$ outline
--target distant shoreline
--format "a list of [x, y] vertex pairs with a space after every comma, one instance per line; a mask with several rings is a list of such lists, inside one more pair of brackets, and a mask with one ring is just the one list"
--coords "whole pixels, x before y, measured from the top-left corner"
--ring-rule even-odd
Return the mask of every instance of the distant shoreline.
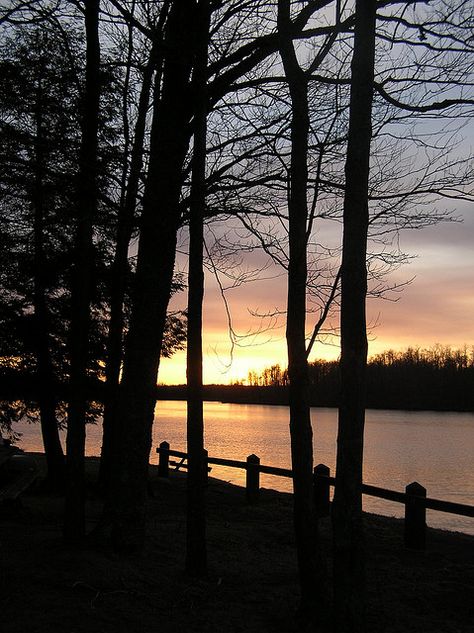
[[[457, 390], [447, 389], [443, 390], [433, 387], [421, 389], [415, 382], [410, 388], [396, 389], [388, 385], [369, 385], [366, 405], [366, 409], [383, 410], [451, 412], [456, 413], [474, 413], [474, 390], [469, 382], [469, 390], [466, 385], [459, 385]], [[288, 387], [271, 385], [267, 386], [231, 385], [208, 384], [203, 387], [203, 396], [205, 401], [237, 404], [279, 406], [288, 406]], [[39, 388], [33, 381], [20, 377], [15, 381], [12, 374], [1, 381], [0, 400], [7, 402], [34, 402], [38, 400]], [[339, 390], [336, 384], [325, 384], [310, 387], [310, 407], [338, 408]], [[157, 385], [153, 395], [158, 400], [186, 401], [187, 385]], [[106, 383], [99, 381], [92, 381], [87, 399], [98, 402], [104, 402], [106, 395]], [[69, 396], [67, 384], [57, 383], [54, 390], [58, 401], [67, 401]]]
[[[235, 404], [250, 404], [270, 406], [288, 406], [288, 387], [233, 385], [213, 385], [204, 385], [203, 396], [205, 401]], [[432, 402], [428, 401], [415, 405], [411, 405], [406, 401], [398, 403], [390, 402], [381, 402], [368, 395], [366, 409], [385, 410], [428, 411], [462, 413], [474, 413], [473, 408], [453, 407], [442, 407], [432, 406]], [[165, 400], [186, 401], [186, 385], [157, 385], [157, 400]], [[310, 407], [338, 408], [337, 399], [333, 396], [315, 392], [310, 395]]]

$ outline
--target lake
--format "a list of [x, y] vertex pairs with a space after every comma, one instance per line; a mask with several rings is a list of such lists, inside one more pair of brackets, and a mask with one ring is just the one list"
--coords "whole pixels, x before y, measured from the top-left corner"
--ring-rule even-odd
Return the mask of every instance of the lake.
[[[469, 413], [368, 410], [366, 416], [364, 482], [402, 492], [407, 484], [416, 480], [426, 488], [429, 497], [474, 505], [474, 414]], [[288, 407], [205, 402], [205, 444], [210, 456], [245, 460], [248, 455], [254, 453], [260, 457], [262, 464], [290, 468]], [[181, 401], [158, 401], [156, 409], [151, 462], [157, 463], [156, 447], [166, 439], [175, 450], [186, 450], [186, 403]], [[337, 410], [328, 408], [312, 408], [315, 462], [327, 464], [334, 475], [336, 450]], [[474, 534], [474, 519], [427, 510], [427, 523], [432, 526]], [[391, 516], [403, 516], [403, 505], [364, 496], [364, 510]], [[42, 450], [39, 426], [23, 423], [14, 427], [24, 434], [19, 445], [26, 450]], [[211, 475], [230, 482], [244, 485], [245, 471], [214, 466]], [[100, 425], [88, 426], [87, 455], [100, 454], [101, 434]], [[282, 491], [291, 491], [291, 480], [268, 475], [261, 475], [261, 486]]]

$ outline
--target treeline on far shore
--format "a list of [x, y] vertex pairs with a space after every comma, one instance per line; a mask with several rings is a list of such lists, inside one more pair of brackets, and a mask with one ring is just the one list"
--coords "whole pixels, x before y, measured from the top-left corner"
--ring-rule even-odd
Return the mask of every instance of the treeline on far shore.
[[[454, 411], [474, 411], [474, 348], [453, 349], [445, 346], [436, 346], [428, 349], [410, 348], [403, 351], [389, 350], [371, 357], [368, 362], [367, 373], [367, 408]], [[259, 374], [253, 371], [249, 372], [247, 381], [229, 385], [205, 385], [204, 396], [206, 400], [239, 403], [286, 405], [288, 401], [288, 379], [286, 370], [277, 365], [272, 365]], [[339, 402], [339, 370], [338, 361], [317, 360], [309, 365], [311, 406], [337, 407]], [[158, 399], [186, 399], [186, 385], [171, 386], [159, 385]]]

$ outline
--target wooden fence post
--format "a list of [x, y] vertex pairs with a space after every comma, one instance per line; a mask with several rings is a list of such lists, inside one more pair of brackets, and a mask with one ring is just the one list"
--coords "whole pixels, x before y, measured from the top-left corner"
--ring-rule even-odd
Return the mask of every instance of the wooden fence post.
[[316, 517], [320, 518], [329, 516], [330, 512], [330, 483], [329, 479], [330, 473], [330, 468], [322, 463], [314, 467], [313, 478], [314, 500]]
[[260, 472], [259, 468], [260, 462], [260, 458], [253, 454], [247, 457], [246, 480], [246, 499], [248, 503], [254, 503], [258, 501], [259, 493], [259, 484]]
[[405, 517], [405, 525], [404, 540], [406, 548], [421, 550], [425, 549], [426, 541], [426, 507], [423, 501], [426, 497], [426, 489], [416, 481], [406, 486]]
[[205, 449], [203, 449], [203, 461], [202, 465], [203, 469], [203, 480], [204, 486], [208, 486], [208, 451]]
[[158, 476], [163, 477], [169, 477], [169, 453], [170, 445], [167, 441], [163, 441], [160, 445], [159, 459], [158, 470]]

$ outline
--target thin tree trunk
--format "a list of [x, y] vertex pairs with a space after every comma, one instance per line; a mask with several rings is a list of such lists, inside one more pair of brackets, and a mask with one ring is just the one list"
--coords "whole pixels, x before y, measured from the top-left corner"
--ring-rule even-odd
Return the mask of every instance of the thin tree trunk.
[[66, 441], [67, 455], [68, 485], [65, 508], [64, 533], [67, 540], [76, 542], [84, 536], [84, 464], [85, 442], [85, 419], [87, 403], [86, 374], [89, 347], [90, 305], [92, 291], [93, 225], [97, 204], [97, 166], [100, 50], [98, 33], [99, 15], [99, 0], [85, 0], [86, 62], [86, 75], [82, 117], [82, 133], [78, 189], [78, 210], [75, 249], [75, 262], [73, 276], [71, 300], [70, 363], [70, 387], [67, 437]]
[[209, 0], [201, 0], [198, 4], [198, 12], [196, 22], [196, 49], [192, 83], [194, 102], [194, 136], [189, 233], [188, 318], [187, 343], [187, 448], [188, 454], [186, 571], [192, 575], [201, 576], [207, 573], [206, 528], [205, 470], [207, 464], [204, 460], [204, 435], [202, 369], [202, 307], [204, 292], [203, 247], [204, 238], [203, 225], [206, 198], [205, 183], [207, 118], [207, 99], [206, 82], [207, 55], [209, 32]]
[[192, 47], [189, 34], [193, 32], [194, 0], [179, 0], [172, 3], [167, 26], [163, 84], [160, 102], [154, 104], [149, 166], [144, 196], [133, 305], [125, 351], [124, 365], [117, 415], [117, 442], [114, 447], [111, 487], [106, 506], [106, 519], [112, 523], [112, 536], [118, 549], [141, 547], [144, 535], [147, 481], [152, 428], [156, 398], [156, 382], [167, 309], [171, 291], [176, 249], [177, 232], [180, 222], [179, 202], [184, 161], [189, 142], [189, 80], [192, 62]]
[[292, 112], [291, 129], [291, 162], [288, 204], [289, 226], [289, 249], [287, 323], [286, 333], [288, 354], [290, 425], [294, 496], [294, 518], [298, 564], [301, 593], [302, 616], [321, 620], [325, 604], [326, 580], [321, 554], [313, 497], [312, 471], [313, 465], [312, 432], [309, 401], [309, 385], [305, 335], [306, 315], [307, 248], [307, 200], [308, 170], [307, 166], [309, 122], [307, 79], [297, 60], [289, 30], [290, 18], [289, 0], [278, 0], [278, 26], [280, 38], [280, 51], [290, 92]]
[[344, 226], [341, 283], [341, 401], [339, 412], [336, 483], [333, 511], [334, 537], [334, 583], [336, 623], [338, 632], [363, 632], [365, 628], [365, 560], [361, 494], [365, 407], [367, 345], [365, 304], [367, 289], [366, 259], [368, 224], [368, 189], [374, 69], [376, 0], [357, 0], [351, 86], [349, 132], [346, 165], [346, 181], [344, 207]]
[[44, 221], [45, 217], [44, 192], [44, 144], [43, 113], [43, 87], [39, 84], [35, 112], [36, 133], [35, 138], [35, 177], [33, 197], [34, 231], [34, 307], [38, 402], [40, 412], [41, 430], [47, 465], [47, 477], [48, 485], [59, 488], [63, 487], [65, 474], [65, 460], [60, 440], [56, 414], [57, 403], [54, 394], [54, 383], [53, 369], [49, 342], [50, 318], [46, 295], [47, 291], [45, 277], [46, 261], [44, 241], [45, 237]]

